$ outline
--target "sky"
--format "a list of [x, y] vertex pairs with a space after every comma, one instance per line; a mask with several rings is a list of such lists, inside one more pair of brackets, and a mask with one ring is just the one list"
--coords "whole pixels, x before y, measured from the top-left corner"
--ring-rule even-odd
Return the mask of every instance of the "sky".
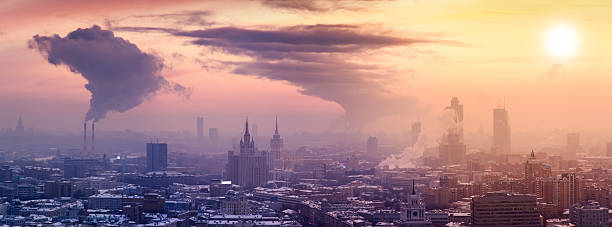
[[[196, 115], [205, 116], [205, 126], [239, 130], [246, 115], [264, 131], [273, 131], [274, 116], [278, 116], [286, 131], [310, 131], [317, 132], [351, 130], [369, 132], [403, 132], [413, 121], [422, 120], [425, 127], [436, 123], [453, 96], [457, 96], [465, 107], [465, 129], [475, 131], [482, 127], [489, 134], [492, 130], [492, 109], [501, 105], [508, 109], [513, 132], [542, 132], [557, 130], [591, 133], [607, 139], [612, 123], [608, 120], [612, 113], [610, 85], [612, 38], [610, 12], [612, 5], [605, 1], [544, 0], [540, 1], [415, 0], [347, 1], [342, 0], [288, 1], [266, 0], [240, 1], [176, 1], [8, 0], [0, 3], [0, 128], [13, 128], [20, 114], [26, 127], [47, 130], [79, 131], [85, 119], [98, 122], [97, 128], [109, 130], [194, 130]], [[569, 55], [560, 56], [546, 47], [558, 40], [553, 49], [575, 47]], [[568, 44], [566, 34], [550, 32], [559, 26], [567, 28], [576, 36]]]

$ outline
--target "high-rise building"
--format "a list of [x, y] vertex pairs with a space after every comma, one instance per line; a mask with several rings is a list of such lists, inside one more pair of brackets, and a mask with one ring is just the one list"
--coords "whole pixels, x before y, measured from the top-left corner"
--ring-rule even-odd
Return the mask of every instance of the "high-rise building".
[[472, 197], [471, 206], [471, 222], [473, 227], [488, 226], [500, 226], [498, 227], [509, 226], [538, 227], [542, 226], [542, 219], [537, 209], [536, 196], [534, 195], [518, 194], [510, 194], [499, 192], [489, 193], [485, 195]]
[[368, 155], [369, 154], [377, 154], [378, 152], [378, 139], [376, 138], [377, 137], [372, 136], [368, 137], [366, 147]]
[[567, 136], [567, 157], [570, 158], [576, 158], [576, 153], [580, 152], [581, 151], [580, 138], [580, 134], [578, 133], [568, 133]]
[[146, 158], [147, 162], [146, 169], [147, 172], [156, 171], [165, 171], [167, 167], [167, 143], [147, 143], [146, 147], [147, 149]]
[[453, 97], [451, 100], [450, 106], [446, 107], [446, 109], [448, 109], [453, 110], [455, 115], [453, 119], [455, 124], [453, 127], [456, 132], [456, 133], [461, 141], [463, 140], [463, 122], [464, 114], [463, 105], [462, 105], [457, 97]]
[[571, 206], [570, 211], [570, 222], [576, 226], [601, 227], [608, 226], [609, 213], [609, 208], [601, 207], [599, 203], [591, 201], [587, 202], [577, 203]]
[[450, 131], [445, 135], [445, 138], [439, 146], [439, 157], [441, 165], [448, 165], [461, 164], [466, 163], [466, 145], [461, 142], [459, 134], [452, 130], [448, 130]]
[[540, 179], [543, 178], [547, 178], [551, 177], [552, 173], [551, 166], [543, 163], [535, 158], [533, 150], [529, 159], [525, 163], [525, 175], [524, 179], [527, 186], [527, 193], [542, 196], [542, 187]]
[[278, 118], [276, 118], [275, 121], [275, 131], [273, 136], [270, 141], [269, 161], [269, 165], [270, 169], [280, 168], [284, 167], [282, 165], [281, 156], [284, 144], [283, 145], [283, 140], [280, 135], [279, 133], [278, 126]]
[[248, 119], [245, 125], [245, 132], [243, 137], [240, 142], [240, 153], [236, 154], [232, 151], [228, 151], [228, 162], [226, 168], [226, 179], [231, 180], [233, 184], [237, 184], [244, 187], [251, 188], [251, 187], [264, 186], [268, 180], [268, 171], [267, 152], [257, 151], [254, 140], [250, 136], [248, 124]]
[[218, 140], [219, 138], [219, 133], [218, 128], [209, 128], [209, 137], [210, 141], [214, 141], [213, 142]]
[[432, 222], [425, 215], [425, 205], [419, 194], [416, 193], [415, 186], [413, 180], [412, 186], [412, 190], [408, 198], [408, 203], [404, 205], [401, 209], [400, 216], [400, 221], [397, 222], [395, 226], [408, 227], [428, 227], [432, 226]]
[[612, 157], [612, 142], [607, 142], [606, 149], [607, 153], [607, 157]]
[[203, 121], [204, 123], [204, 118], [202, 116], [198, 116], [197, 119], [196, 125], [197, 131], [197, 135], [198, 139], [202, 139], [204, 135], [204, 126]]
[[492, 149], [495, 154], [500, 155], [508, 155], [511, 150], [511, 134], [510, 136], [511, 131], [508, 118], [508, 111], [504, 108], [494, 108], [493, 111], [493, 145]]
[[18, 133], [20, 133], [24, 131], [24, 127], [23, 122], [21, 114], [18, 119], [17, 126], [16, 124], [15, 131]]

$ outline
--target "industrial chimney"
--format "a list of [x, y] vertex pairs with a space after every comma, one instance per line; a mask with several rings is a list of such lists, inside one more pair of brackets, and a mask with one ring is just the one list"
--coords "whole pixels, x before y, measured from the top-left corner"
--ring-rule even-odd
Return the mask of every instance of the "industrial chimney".
[[87, 150], [87, 133], [86, 135], [87, 129], [87, 125], [86, 127], [87, 123], [85, 121], [84, 123], [83, 139], [83, 151], [86, 152]]
[[95, 153], [95, 123], [92, 122], [92, 126], [91, 139], [92, 140], [91, 143], [92, 144], [91, 147], [92, 153]]

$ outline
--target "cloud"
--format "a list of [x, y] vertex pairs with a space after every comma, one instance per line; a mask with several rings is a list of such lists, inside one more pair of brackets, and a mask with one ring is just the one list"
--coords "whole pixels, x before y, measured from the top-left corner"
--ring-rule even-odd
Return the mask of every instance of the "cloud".
[[112, 31], [104, 30], [95, 25], [90, 28], [80, 28], [63, 37], [56, 34], [52, 36], [45, 36], [35, 35], [29, 43], [30, 48], [38, 50], [53, 65], [65, 65], [73, 72], [81, 74], [88, 82], [85, 86], [91, 93], [90, 107], [84, 119], [88, 120], [100, 121], [111, 111], [124, 112], [137, 106], [160, 91], [170, 91], [188, 98], [191, 90], [181, 85], [166, 80], [160, 73], [164, 66], [162, 59], [154, 55], [143, 52], [134, 44], [122, 38], [114, 36]]
[[176, 25], [181, 25], [208, 26], [216, 24], [208, 19], [211, 15], [213, 15], [212, 11], [200, 10], [186, 10], [188, 11], [174, 12], [176, 13], [154, 14], [136, 15], [131, 17], [136, 18], [147, 19], [168, 20], [173, 21]]
[[304, 12], [312, 12], [316, 13], [327, 12], [331, 12], [341, 10], [360, 11], [370, 9], [377, 3], [382, 2], [388, 2], [388, 0], [258, 0], [262, 5], [267, 7], [291, 11]]
[[[219, 27], [202, 30], [173, 32], [172, 35], [193, 38], [193, 44], [223, 51], [235, 55], [248, 55], [252, 61], [227, 63], [233, 67], [232, 73], [279, 81], [285, 81], [298, 87], [301, 93], [338, 103], [345, 111], [348, 120], [352, 127], [358, 128], [374, 119], [387, 115], [417, 114], [421, 105], [416, 98], [394, 92], [391, 87], [400, 86], [406, 75], [397, 72], [392, 68], [382, 66], [373, 62], [369, 55], [384, 48], [439, 43], [455, 45], [456, 42], [419, 37], [405, 37], [393, 36], [390, 32], [363, 25], [326, 25], [321, 24], [271, 28], [261, 28]], [[213, 61], [214, 65], [219, 61]]]

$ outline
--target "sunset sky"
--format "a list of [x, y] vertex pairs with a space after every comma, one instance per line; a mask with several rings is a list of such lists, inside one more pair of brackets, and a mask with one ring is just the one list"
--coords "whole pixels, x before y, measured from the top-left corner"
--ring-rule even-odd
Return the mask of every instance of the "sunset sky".
[[[111, 130], [194, 130], [195, 116], [204, 115], [206, 127], [239, 129], [245, 116], [255, 121], [264, 132], [271, 131], [274, 116], [278, 115], [287, 130], [326, 131], [349, 127], [356, 130], [401, 132], [409, 127], [410, 123], [422, 119], [425, 126], [436, 122], [454, 95], [465, 105], [465, 130], [476, 131], [481, 125], [488, 134], [492, 130], [492, 108], [504, 104], [509, 111], [513, 132], [561, 130], [596, 133], [603, 138], [612, 126], [612, 89], [612, 29], [612, 4], [606, 1], [575, 0], [509, 1], [477, 0], [289, 1], [176, 1], [4, 0], [0, 5], [0, 128], [13, 128], [21, 113], [27, 128], [79, 131], [89, 109], [91, 94], [85, 87], [88, 82], [82, 74], [90, 73], [102, 103], [105, 99], [112, 104], [96, 106], [101, 128]], [[144, 73], [149, 73], [155, 84], [145, 88], [125, 88], [145, 80], [135, 79], [132, 84], [110, 74]], [[128, 89], [135, 97], [103, 97], [123, 92]], [[83, 39], [72, 39], [66, 35], [80, 28]], [[125, 103], [122, 107], [112, 106], [114, 100]], [[124, 46], [114, 51], [118, 43]], [[109, 110], [104, 118], [102, 110]]]

